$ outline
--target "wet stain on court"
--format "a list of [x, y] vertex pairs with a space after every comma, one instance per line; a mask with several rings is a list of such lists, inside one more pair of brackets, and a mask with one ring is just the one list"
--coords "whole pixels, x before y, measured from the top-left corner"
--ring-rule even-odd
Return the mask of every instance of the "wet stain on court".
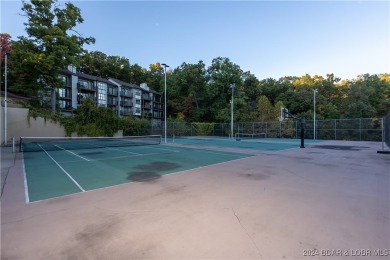
[[154, 181], [157, 179], [161, 178], [161, 176], [158, 172], [165, 171], [169, 171], [174, 170], [179, 168], [180, 166], [179, 164], [168, 162], [159, 161], [155, 162], [152, 162], [148, 164], [142, 164], [134, 167], [140, 171], [134, 171], [128, 172], [128, 174], [127, 179], [133, 181], [139, 182], [150, 181]]
[[156, 172], [146, 171], [138, 171], [136, 172], [129, 172], [127, 177], [127, 181], [128, 180], [136, 182], [141, 182], [154, 181], [162, 177], [158, 174]]

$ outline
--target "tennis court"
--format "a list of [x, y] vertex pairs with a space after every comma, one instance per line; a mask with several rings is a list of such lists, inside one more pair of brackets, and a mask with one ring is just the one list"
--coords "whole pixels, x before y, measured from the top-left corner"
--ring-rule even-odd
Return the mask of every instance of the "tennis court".
[[[2, 157], [2, 172], [9, 172], [1, 199], [2, 245], [2, 259], [60, 259], [303, 259], [315, 253], [319, 258], [358, 259], [362, 256], [352, 256], [364, 251], [377, 259], [387, 259], [389, 255], [389, 158], [387, 154], [377, 154], [382, 145], [377, 142], [325, 141], [317, 143], [306, 139], [306, 149], [299, 149], [299, 140], [293, 140], [294, 144], [288, 145], [289, 139], [276, 140], [266, 139], [255, 141], [216, 140], [202, 141], [197, 138], [168, 140], [168, 144], [122, 146], [103, 140], [82, 144], [90, 147], [86, 149], [77, 144], [73, 146], [64, 141], [35, 144], [36, 151], [12, 154], [9, 149]], [[113, 144], [108, 147], [95, 147], [99, 143]], [[278, 143], [281, 150], [272, 150]], [[243, 148], [243, 143], [253, 148]], [[26, 203], [26, 187], [29, 203]]]
[[[26, 202], [32, 202], [82, 192], [88, 191], [131, 182], [152, 181], [165, 175], [229, 161], [241, 159], [252, 155], [218, 151], [211, 151], [181, 147], [174, 147], [159, 145], [145, 145], [137, 140], [136, 145], [126, 143], [122, 140], [85, 140], [81, 139], [82, 143], [78, 140], [37, 140], [23, 144], [24, 150], [23, 154], [25, 173]], [[161, 137], [158, 141], [145, 144], [159, 144]]]
[[[166, 146], [161, 145], [161, 136], [139, 136], [141, 137], [106, 138], [22, 138], [20, 148], [23, 153], [25, 176], [25, 194], [27, 203], [57, 197], [133, 182], [153, 181], [165, 175], [189, 170], [210, 165], [236, 160], [252, 156], [253, 151], [277, 151], [299, 147], [299, 140], [289, 139], [250, 139], [237, 141], [237, 139], [200, 137], [169, 139]], [[227, 151], [226, 148], [232, 148], [237, 152]]]

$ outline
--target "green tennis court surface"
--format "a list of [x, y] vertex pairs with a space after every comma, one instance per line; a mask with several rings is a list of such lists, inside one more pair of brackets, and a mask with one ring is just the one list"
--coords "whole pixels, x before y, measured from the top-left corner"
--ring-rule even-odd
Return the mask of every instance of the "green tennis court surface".
[[153, 181], [164, 175], [243, 158], [251, 156], [246, 154], [210, 151], [180, 147], [172, 147], [160, 145], [140, 146], [105, 148], [96, 148], [73, 150], [61, 150], [30, 152], [23, 153], [25, 169], [25, 178], [26, 198], [27, 202], [37, 201], [112, 186], [137, 181]]

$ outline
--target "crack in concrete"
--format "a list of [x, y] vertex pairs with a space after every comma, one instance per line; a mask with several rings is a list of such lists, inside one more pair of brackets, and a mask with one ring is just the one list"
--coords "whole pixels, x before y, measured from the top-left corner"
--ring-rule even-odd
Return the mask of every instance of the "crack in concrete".
[[260, 259], [263, 259], [262, 255], [260, 251], [260, 250], [252, 237], [249, 233], [247, 229], [245, 228], [241, 222], [240, 218], [238, 216], [233, 208], [231, 208], [232, 211], [234, 215], [238, 221], [239, 224], [245, 232], [246, 234], [250, 239], [252, 243], [255, 247], [257, 250], [258, 254], [260, 257]]

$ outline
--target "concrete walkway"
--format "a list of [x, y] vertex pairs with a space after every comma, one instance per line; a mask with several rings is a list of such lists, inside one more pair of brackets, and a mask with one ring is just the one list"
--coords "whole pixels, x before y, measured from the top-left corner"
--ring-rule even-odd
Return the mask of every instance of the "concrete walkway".
[[15, 164], [16, 153], [12, 153], [12, 147], [0, 147], [0, 152], [1, 172], [1, 196], [3, 193], [3, 189], [6, 182], [7, 177], [10, 171], [10, 170]]

